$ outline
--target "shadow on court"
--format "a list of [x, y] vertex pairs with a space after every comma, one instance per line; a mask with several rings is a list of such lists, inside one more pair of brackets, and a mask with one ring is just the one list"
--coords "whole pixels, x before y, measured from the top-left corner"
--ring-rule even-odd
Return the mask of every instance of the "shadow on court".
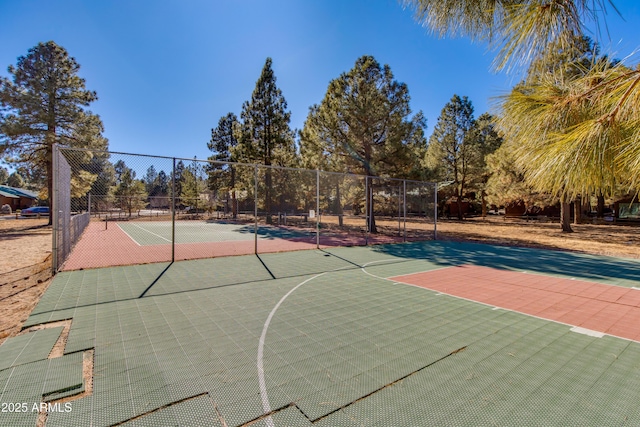
[[368, 265], [383, 262], [388, 267], [418, 260], [420, 270], [468, 264], [506, 270], [525, 271], [548, 275], [571, 278], [629, 287], [640, 286], [637, 273], [640, 269], [640, 261], [556, 251], [455, 242], [431, 241], [407, 243], [374, 245], [367, 247], [347, 247], [226, 257], [84, 270], [59, 273], [32, 314], [44, 317], [53, 312], [100, 304], [232, 286], [252, 285], [287, 278], [302, 278], [332, 271], [358, 270]]
[[475, 243], [443, 241], [432, 241], [401, 244], [372, 246], [372, 250], [378, 253], [382, 253], [396, 257], [410, 259], [421, 259], [442, 266], [452, 266], [466, 264], [511, 270], [523, 270], [542, 274], [563, 276], [626, 286], [634, 286], [638, 284], [638, 271], [640, 271], [640, 261], [632, 259], [617, 258], [559, 251], [527, 248], [488, 245]]

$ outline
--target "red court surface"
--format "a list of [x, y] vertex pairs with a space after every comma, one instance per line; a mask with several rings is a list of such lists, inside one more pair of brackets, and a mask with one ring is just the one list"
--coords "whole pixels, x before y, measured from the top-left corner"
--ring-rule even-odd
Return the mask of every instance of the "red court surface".
[[417, 286], [502, 308], [582, 328], [636, 341], [640, 340], [640, 290], [637, 289], [541, 275], [495, 269], [486, 267], [464, 265], [419, 273], [388, 278], [393, 281]]
[[[106, 228], [103, 222], [90, 222], [62, 267], [62, 271], [163, 262], [170, 262], [172, 258], [172, 248], [170, 243], [155, 245], [139, 245], [115, 223]], [[256, 242], [252, 239], [214, 242], [180, 243], [175, 245], [175, 261], [252, 254], [256, 252]], [[364, 246], [368, 244], [378, 244], [402, 241], [401, 237], [381, 236], [371, 236], [367, 239], [364, 234], [331, 232], [320, 235], [320, 248], [343, 246]], [[315, 235], [288, 239], [259, 239], [257, 245], [257, 253], [268, 253], [316, 249]]]

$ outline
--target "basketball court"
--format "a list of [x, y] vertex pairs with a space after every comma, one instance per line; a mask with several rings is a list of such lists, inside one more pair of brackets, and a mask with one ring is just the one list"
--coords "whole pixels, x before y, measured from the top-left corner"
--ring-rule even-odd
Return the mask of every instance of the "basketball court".
[[[145, 426], [171, 425], [214, 426], [272, 426], [563, 425], [635, 425], [640, 423], [638, 372], [640, 364], [640, 292], [640, 261], [561, 252], [461, 243], [433, 241], [236, 256], [59, 272], [29, 319], [24, 334], [7, 340], [0, 348], [0, 402], [43, 402], [69, 404], [69, 411], [15, 411], [0, 414], [0, 425], [44, 425]], [[163, 231], [110, 226], [144, 247], [152, 247]], [[62, 355], [52, 356], [50, 351], [66, 329], [68, 334]]]

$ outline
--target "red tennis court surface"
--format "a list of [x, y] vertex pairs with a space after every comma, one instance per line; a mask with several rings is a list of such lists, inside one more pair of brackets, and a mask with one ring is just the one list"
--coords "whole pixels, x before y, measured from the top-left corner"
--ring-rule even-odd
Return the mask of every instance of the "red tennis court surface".
[[[139, 245], [119, 227], [114, 223], [106, 228], [103, 222], [90, 222], [61, 269], [64, 271], [104, 267], [131, 265], [171, 261], [172, 255], [171, 243], [154, 245]], [[251, 239], [214, 242], [181, 243], [175, 244], [175, 261], [251, 254], [255, 253], [255, 241]], [[320, 248], [342, 246], [363, 246], [369, 244], [391, 243], [401, 241], [401, 237], [385, 236], [370, 236], [367, 240], [363, 234], [335, 233], [320, 235]], [[258, 253], [268, 253], [312, 249], [317, 248], [314, 236], [283, 239], [258, 239]]]
[[389, 279], [397, 282], [414, 285], [451, 295], [586, 329], [640, 342], [640, 290], [631, 288], [518, 272], [501, 270], [485, 267], [464, 265], [419, 273], [394, 277]]

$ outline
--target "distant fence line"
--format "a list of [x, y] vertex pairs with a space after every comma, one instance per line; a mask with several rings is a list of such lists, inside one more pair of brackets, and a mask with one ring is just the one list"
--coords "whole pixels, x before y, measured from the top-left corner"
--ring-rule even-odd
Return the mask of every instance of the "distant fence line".
[[[176, 261], [176, 244], [193, 243], [190, 258], [217, 256], [212, 246], [247, 238], [246, 233], [253, 234], [254, 252], [259, 253], [258, 239], [267, 239], [258, 227], [287, 227], [298, 230], [296, 234], [281, 233], [273, 239], [300, 243], [304, 234], [314, 246], [368, 244], [381, 241], [374, 237], [382, 235], [393, 237], [395, 241], [435, 238], [436, 228], [437, 185], [433, 183], [384, 177], [377, 177], [286, 167], [77, 149], [55, 146], [54, 151], [54, 182], [53, 201], [54, 251], [53, 270], [57, 271], [62, 266], [85, 229], [98, 230], [93, 221], [139, 222], [133, 229], [145, 229], [144, 221], [164, 221], [171, 232], [165, 236], [156, 223], [154, 230], [143, 233], [149, 239], [162, 235], [161, 242], [170, 246], [156, 261]], [[176, 223], [185, 220], [199, 220], [220, 225], [219, 231], [214, 227], [207, 228], [205, 233], [218, 233], [204, 244], [194, 236], [192, 243], [187, 241], [186, 231], [176, 230]], [[117, 244], [115, 230], [101, 240], [112, 240], [104, 244], [101, 254], [108, 257], [110, 252], [127, 249], [124, 240]], [[222, 222], [243, 224], [243, 236], [223, 233]], [[277, 250], [295, 250], [301, 246], [281, 244]], [[141, 246], [140, 240], [120, 227], [130, 240]]]

